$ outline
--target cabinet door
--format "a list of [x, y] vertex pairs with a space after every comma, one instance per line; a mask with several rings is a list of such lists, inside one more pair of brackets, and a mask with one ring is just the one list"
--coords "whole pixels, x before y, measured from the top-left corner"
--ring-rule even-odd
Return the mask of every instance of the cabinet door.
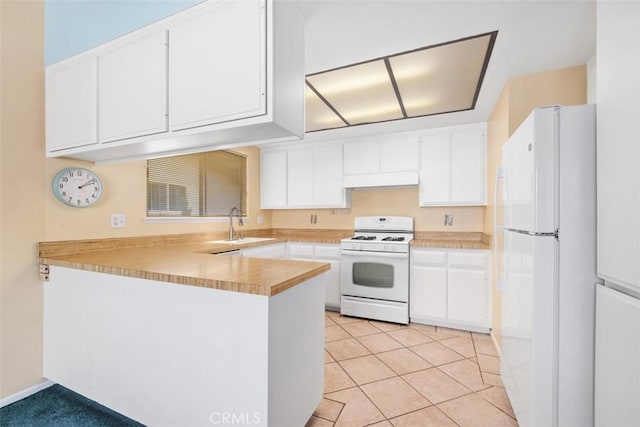
[[488, 306], [487, 302], [488, 296], [488, 275], [485, 271], [460, 269], [450, 267], [448, 270], [448, 297], [447, 301], [448, 315], [448, 319], [452, 321], [466, 322], [486, 325], [488, 320]]
[[263, 0], [248, 0], [244, 1], [220, 0], [200, 9], [169, 29], [170, 50], [169, 61], [169, 119], [171, 129], [176, 130], [240, 119], [265, 114], [266, 108], [266, 18]]
[[166, 31], [163, 30], [117, 47], [99, 56], [98, 60], [99, 122], [99, 142], [107, 142], [121, 139], [158, 133], [167, 131], [167, 58]]
[[316, 259], [320, 262], [326, 262], [331, 264], [331, 268], [329, 272], [325, 273], [326, 277], [325, 298], [325, 305], [332, 308], [339, 308], [340, 306], [341, 295], [340, 278], [340, 261], [323, 259]]
[[419, 148], [419, 142], [417, 137], [414, 139], [400, 138], [396, 140], [388, 141], [384, 141], [380, 143], [380, 172], [384, 173], [418, 171], [420, 167]]
[[288, 171], [287, 183], [288, 195], [287, 205], [290, 207], [310, 207], [314, 205], [313, 188], [313, 177], [314, 173], [313, 162], [313, 147], [305, 147], [303, 148], [288, 149], [287, 169]]
[[314, 244], [303, 243], [291, 242], [288, 245], [288, 254], [287, 258], [297, 260], [314, 260]]
[[340, 260], [341, 256], [340, 244], [314, 244], [314, 252], [316, 257], [319, 258], [331, 260]]
[[46, 76], [46, 147], [48, 152], [93, 144], [97, 144], [97, 59], [93, 57], [59, 65], [48, 69]]
[[370, 174], [379, 173], [380, 163], [380, 155], [378, 143], [372, 142], [346, 142], [343, 149], [344, 155], [344, 175], [349, 175]]
[[343, 157], [342, 144], [332, 144], [330, 145], [322, 145], [314, 147], [314, 155], [313, 166], [314, 174], [313, 181], [314, 207], [346, 207], [345, 190], [342, 185], [343, 169]]
[[287, 205], [287, 150], [265, 150], [261, 152], [261, 209], [285, 208]]
[[475, 131], [458, 132], [451, 135], [451, 200], [454, 203], [467, 204], [485, 204], [485, 185], [486, 179], [485, 162], [485, 135], [483, 131], [473, 130]]
[[286, 252], [286, 243], [276, 243], [267, 245], [259, 246], [243, 249], [241, 251], [242, 256], [258, 258], [285, 258]]
[[447, 319], [447, 267], [442, 267], [413, 265], [411, 269], [410, 304], [410, 317], [423, 317], [443, 319]]
[[450, 195], [451, 181], [450, 165], [451, 161], [450, 140], [450, 134], [439, 134], [437, 135], [430, 135], [423, 137], [422, 144], [420, 183], [420, 205], [437, 205], [448, 204], [451, 199]]

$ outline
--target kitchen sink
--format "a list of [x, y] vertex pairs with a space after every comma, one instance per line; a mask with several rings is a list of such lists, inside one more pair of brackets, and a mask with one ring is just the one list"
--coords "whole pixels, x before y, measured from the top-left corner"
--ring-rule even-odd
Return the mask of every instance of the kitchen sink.
[[205, 243], [224, 244], [244, 244], [260, 242], [276, 240], [274, 238], [252, 237], [245, 237], [245, 238], [230, 240], [216, 240], [208, 241]]

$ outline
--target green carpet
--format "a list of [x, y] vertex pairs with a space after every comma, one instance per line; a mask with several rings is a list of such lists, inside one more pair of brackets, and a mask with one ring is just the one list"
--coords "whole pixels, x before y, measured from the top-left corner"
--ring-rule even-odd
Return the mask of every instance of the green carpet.
[[102, 427], [143, 426], [136, 422], [72, 391], [56, 384], [30, 396], [0, 409], [0, 426], [23, 427], [79, 427], [98, 426]]

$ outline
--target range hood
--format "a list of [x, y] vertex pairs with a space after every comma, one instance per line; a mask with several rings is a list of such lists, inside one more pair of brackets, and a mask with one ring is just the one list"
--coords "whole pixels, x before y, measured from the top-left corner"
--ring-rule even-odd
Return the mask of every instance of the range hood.
[[417, 186], [419, 182], [419, 173], [417, 172], [404, 172], [382, 173], [371, 174], [353, 175], [343, 176], [343, 184], [344, 188], [358, 189], [359, 188], [373, 188], [396, 187], [404, 187]]

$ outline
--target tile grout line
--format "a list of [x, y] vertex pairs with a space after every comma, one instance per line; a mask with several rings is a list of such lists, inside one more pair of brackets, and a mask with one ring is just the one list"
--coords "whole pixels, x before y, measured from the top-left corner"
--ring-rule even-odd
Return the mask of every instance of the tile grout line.
[[[475, 395], [498, 410], [502, 413], [517, 421], [516, 419], [497, 406], [480, 395], [479, 392], [496, 388], [502, 388], [492, 384], [485, 383], [479, 361], [478, 354], [495, 357], [484, 353], [478, 353], [475, 341], [471, 333], [470, 337], [474, 352], [474, 356], [466, 357], [448, 346], [439, 342], [459, 337], [465, 337], [461, 335], [450, 336], [439, 339], [435, 339], [427, 334], [417, 329], [413, 329], [432, 341], [423, 344], [437, 342], [463, 359], [441, 364], [442, 365], [435, 365], [431, 362], [418, 354], [411, 348], [422, 344], [417, 344], [413, 346], [408, 346], [400, 342], [387, 333], [396, 330], [402, 330], [405, 328], [400, 328], [388, 331], [382, 330], [370, 322], [365, 323], [379, 330], [379, 332], [357, 336], [353, 335], [340, 324], [333, 322], [350, 337], [343, 340], [353, 339], [357, 342], [369, 352], [369, 354], [354, 357], [335, 361], [347, 376], [364, 395], [367, 399], [379, 412], [383, 416], [385, 420], [392, 424], [390, 418], [386, 416], [382, 410], [373, 402], [362, 386], [395, 378], [399, 378], [412, 389], [426, 400], [430, 405], [416, 410], [407, 412], [391, 418], [397, 418], [429, 408], [434, 407], [455, 424], [459, 426], [459, 424], [440, 409], [438, 405], [467, 396]], [[431, 367], [407, 373], [405, 375], [417, 372], [420, 372], [435, 368], [442, 373], [457, 383], [469, 392], [438, 403], [434, 403], [425, 396], [377, 355], [401, 349], [407, 349], [418, 357], [431, 365]], [[341, 362], [369, 356], [372, 355], [392, 372], [395, 374], [394, 376], [364, 383], [359, 385], [342, 365]], [[459, 362], [464, 360], [468, 360], [477, 365], [482, 383], [488, 387], [477, 391], [472, 390], [443, 370], [439, 367]], [[388, 338], [400, 345], [402, 347], [383, 351], [375, 352], [370, 349], [358, 339], [364, 337], [373, 335], [383, 333]], [[319, 417], [335, 424], [344, 410], [346, 403], [339, 402], [325, 397], [323, 392], [323, 398], [343, 404], [335, 421], [327, 420], [325, 418]], [[347, 387], [342, 389], [333, 391], [331, 393], [352, 388], [355, 387]], [[326, 351], [335, 359], [332, 353], [325, 348]], [[469, 359], [476, 358], [477, 364]], [[378, 421], [367, 425], [376, 424], [382, 421]], [[343, 323], [346, 324], [354, 323], [356, 322]], [[334, 342], [341, 340], [329, 341]]]

